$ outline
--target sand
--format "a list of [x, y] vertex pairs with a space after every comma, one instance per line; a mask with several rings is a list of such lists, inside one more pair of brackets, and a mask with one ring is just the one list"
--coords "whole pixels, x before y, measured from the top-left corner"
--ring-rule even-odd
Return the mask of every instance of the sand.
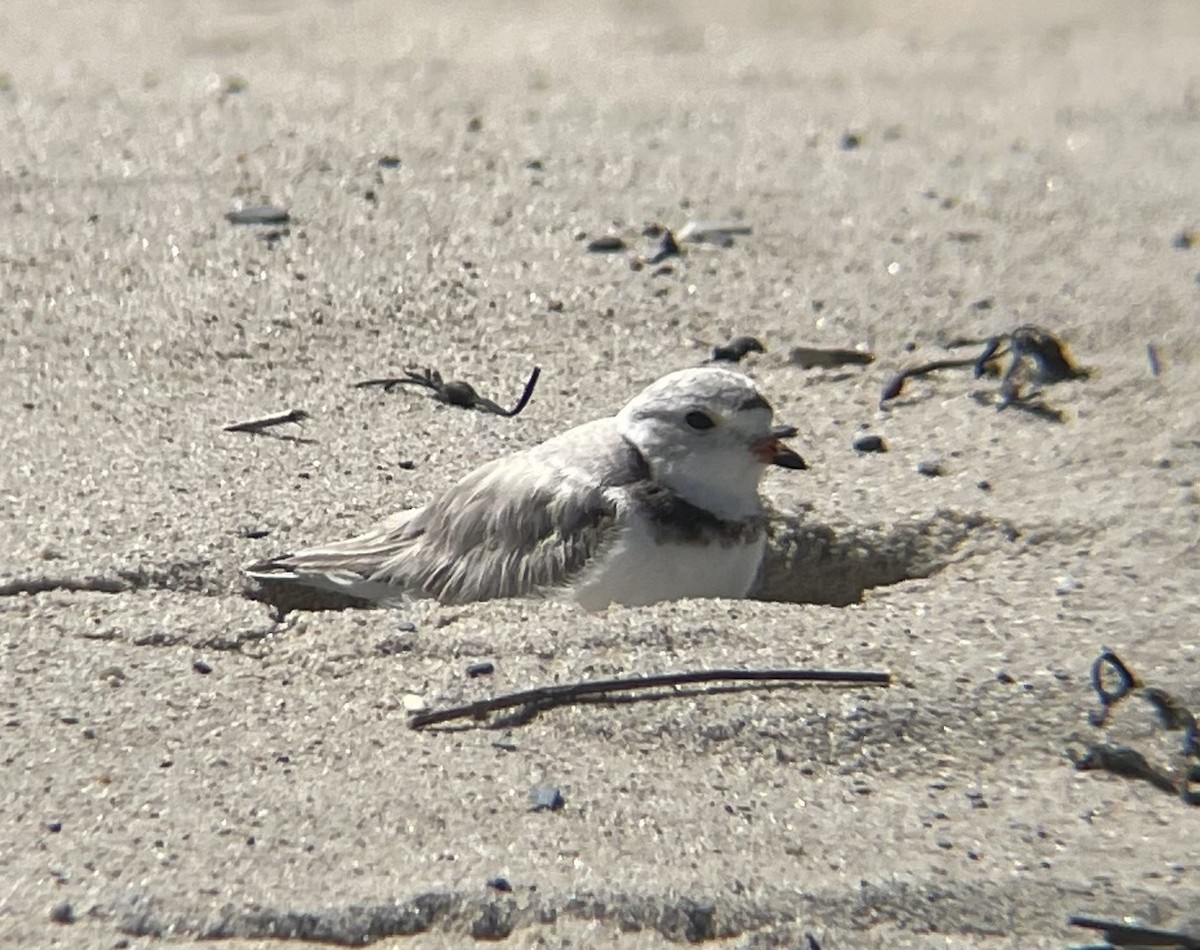
[[[1200, 707], [1200, 411], [1196, 404], [1200, 230], [1200, 10], [1192, 3], [586, 3], [162, 3], [45, 4], [8, 0], [0, 14], [0, 592], [0, 944], [25, 947], [144, 947], [223, 935], [246, 947], [274, 933], [346, 941], [413, 932], [386, 945], [427, 946], [506, 936], [516, 946], [636, 945], [719, 938], [744, 946], [901, 947], [1056, 947], [1090, 938], [1066, 925], [1070, 913], [1197, 926], [1200, 812], [1143, 781], [1074, 769], [1068, 753], [1107, 739], [1178, 769], [1179, 733], [1164, 734], [1146, 703], [1130, 698], [1107, 731], [1091, 725], [1090, 662], [1108, 645], [1149, 681]], [[770, 595], [808, 603], [695, 601], [592, 615], [540, 601], [291, 616], [279, 624], [241, 594], [240, 564], [353, 532], [427, 497], [475, 464], [614, 410], [645, 383], [738, 334], [755, 334], [769, 350], [743, 362], [790, 424], [811, 471], [770, 473], [764, 489], [784, 519]], [[890, 670], [891, 689], [752, 689], [546, 710], [525, 724], [410, 731], [405, 699], [439, 706], [543, 684], [719, 666]], [[993, 403], [1000, 384], [962, 369], [916, 379], [884, 410], [879, 393], [897, 368], [1031, 322], [1058, 334], [1091, 377], [1044, 388], [1061, 422]], [[419, 391], [356, 391], [350, 382], [427, 365], [510, 404], [535, 364], [544, 372], [529, 409], [513, 420], [439, 405]], [[639, 267], [655, 245], [642, 229], [692, 220], [749, 225], [732, 246], [686, 245], [684, 257]], [[795, 345], [869, 348], [875, 364], [806, 371], [787, 359]], [[223, 424], [296, 408], [312, 418], [274, 438], [222, 432]], [[286, 227], [233, 226], [224, 213], [269, 201], [290, 212]], [[531, 811], [531, 788], [559, 787], [561, 810]], [[594, 255], [586, 243], [612, 233], [628, 250]], [[861, 433], [883, 436], [888, 453], [855, 452]], [[465, 667], [484, 659], [496, 672], [471, 680]]]

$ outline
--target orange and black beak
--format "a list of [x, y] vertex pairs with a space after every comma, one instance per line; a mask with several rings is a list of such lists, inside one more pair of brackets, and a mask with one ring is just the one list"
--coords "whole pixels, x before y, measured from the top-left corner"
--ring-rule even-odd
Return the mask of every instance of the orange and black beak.
[[798, 430], [791, 426], [774, 426], [770, 437], [755, 443], [752, 447], [756, 458], [764, 464], [797, 470], [806, 470], [807, 466], [801, 456], [781, 441], [795, 436]]

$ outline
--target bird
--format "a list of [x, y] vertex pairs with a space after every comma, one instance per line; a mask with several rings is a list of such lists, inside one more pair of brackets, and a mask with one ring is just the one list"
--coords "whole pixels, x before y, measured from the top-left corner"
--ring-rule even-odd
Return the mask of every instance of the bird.
[[758, 489], [770, 465], [799, 471], [807, 468], [803, 458], [783, 441], [797, 435], [796, 427], [776, 424], [772, 407], [749, 377], [734, 370], [709, 366], [676, 371], [654, 381], [612, 416], [579, 425], [542, 443], [481, 465], [422, 507], [398, 512], [360, 536], [250, 564], [243, 571], [252, 583], [246, 596], [271, 604], [279, 615], [290, 610], [399, 605], [422, 598], [453, 604], [516, 597], [564, 597], [590, 612], [613, 605], [636, 606], [687, 598], [746, 598], [758, 572], [766, 541], [767, 509]]

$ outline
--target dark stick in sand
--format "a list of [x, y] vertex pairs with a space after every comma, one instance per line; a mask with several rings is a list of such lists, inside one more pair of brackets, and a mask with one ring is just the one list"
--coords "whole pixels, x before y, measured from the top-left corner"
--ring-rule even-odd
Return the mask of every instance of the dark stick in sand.
[[414, 729], [458, 719], [479, 717], [499, 710], [527, 706], [543, 709], [570, 704], [585, 696], [725, 681], [740, 682], [809, 682], [851, 685], [891, 685], [890, 673], [821, 670], [783, 669], [779, 670], [709, 670], [583, 682], [542, 687], [503, 695], [457, 707], [418, 713], [410, 719], [409, 726]]
[[273, 427], [289, 423], [299, 423], [306, 419], [310, 418], [309, 413], [303, 410], [291, 410], [286, 412], [275, 414], [257, 419], [231, 424], [224, 427], [224, 431], [235, 432], [261, 433]]
[[449, 405], [478, 410], [509, 418], [517, 416], [528, 405], [540, 375], [540, 367], [534, 366], [521, 396], [512, 409], [506, 409], [490, 399], [479, 395], [471, 384], [458, 380], [445, 381], [436, 369], [415, 370], [411, 369], [405, 370], [405, 376], [369, 379], [352, 384], [354, 388], [381, 387], [386, 393], [401, 385], [416, 385], [430, 389], [435, 400]]

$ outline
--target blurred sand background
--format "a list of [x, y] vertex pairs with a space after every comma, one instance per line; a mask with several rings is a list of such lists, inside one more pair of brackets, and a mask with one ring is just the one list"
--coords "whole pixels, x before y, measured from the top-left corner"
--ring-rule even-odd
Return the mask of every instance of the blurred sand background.
[[[1193, 3], [692, 3], [86, 2], [6, 1], [0, 9], [0, 770], [0, 944], [17, 947], [147, 947], [225, 934], [247, 947], [279, 925], [329, 939], [414, 930], [386, 945], [429, 946], [507, 935], [514, 946], [638, 945], [717, 937], [744, 946], [901, 947], [1055, 947], [1088, 939], [1065, 924], [1077, 912], [1182, 926], [1200, 907], [1200, 812], [1143, 782], [1073, 769], [1066, 750], [1105, 736], [1088, 725], [1090, 661], [1107, 644], [1149, 680], [1200, 706], [1197, 319], [1200, 301], [1200, 162], [1200, 8]], [[425, 498], [476, 464], [617, 408], [648, 381], [745, 332], [770, 348], [744, 363], [799, 436], [810, 472], [769, 474], [766, 494], [826, 549], [800, 552], [826, 582], [879, 583], [851, 605], [691, 602], [591, 615], [532, 600], [402, 612], [313, 614], [279, 625], [240, 594], [239, 564], [345, 534]], [[440, 705], [546, 683], [728, 665], [888, 668], [898, 680], [891, 690], [777, 689], [549, 710], [522, 727], [409, 731], [404, 696]], [[1059, 333], [1094, 377], [1046, 389], [1064, 424], [977, 402], [997, 387], [962, 370], [915, 381], [888, 412], [877, 406], [887, 376], [954, 336], [985, 337], [1030, 321]], [[527, 412], [512, 421], [437, 405], [421, 393], [351, 390], [353, 380], [431, 365], [509, 403], [535, 363], [544, 375]], [[731, 247], [690, 246], [668, 274], [631, 267], [650, 222], [678, 228], [691, 218], [742, 221], [754, 231]], [[223, 424], [293, 407], [313, 414], [299, 441], [224, 433]], [[868, 368], [800, 370], [786, 356], [798, 345], [870, 347], [879, 360]], [[1166, 763], [1178, 744], [1132, 703], [1113, 728]], [[269, 200], [292, 213], [286, 234], [228, 224], [225, 211]], [[529, 790], [542, 783], [562, 789], [562, 811], [530, 812]], [[625, 254], [589, 255], [586, 241], [613, 232], [631, 242]], [[862, 456], [850, 444], [862, 431], [883, 435], [891, 451]], [[475, 660], [495, 662], [493, 677], [464, 676]]]

